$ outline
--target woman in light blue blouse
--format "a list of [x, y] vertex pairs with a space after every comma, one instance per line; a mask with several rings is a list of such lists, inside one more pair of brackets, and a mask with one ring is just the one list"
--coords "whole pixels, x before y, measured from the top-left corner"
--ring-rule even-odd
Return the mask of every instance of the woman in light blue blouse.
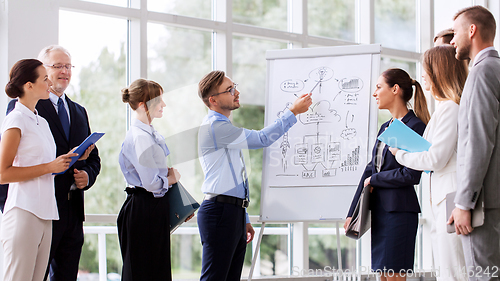
[[167, 192], [170, 186], [178, 181], [180, 175], [176, 169], [168, 168], [166, 158], [169, 154], [164, 137], [157, 132], [151, 124], [153, 119], [162, 117], [165, 104], [162, 98], [163, 89], [159, 84], [153, 81], [144, 79], [137, 79], [129, 87], [122, 90], [122, 100], [130, 105], [135, 114], [122, 146], [119, 158], [120, 167], [129, 187], [125, 188], [128, 195], [120, 211], [117, 222], [119, 238], [123, 261], [122, 280], [171, 280], [170, 243], [168, 194]]

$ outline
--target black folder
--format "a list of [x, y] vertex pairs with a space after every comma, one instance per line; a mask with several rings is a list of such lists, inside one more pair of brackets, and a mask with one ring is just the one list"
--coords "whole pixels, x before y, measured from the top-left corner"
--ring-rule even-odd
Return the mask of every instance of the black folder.
[[167, 193], [169, 202], [169, 211], [170, 235], [191, 215], [200, 207], [199, 203], [196, 201], [182, 185], [179, 181], [170, 187]]

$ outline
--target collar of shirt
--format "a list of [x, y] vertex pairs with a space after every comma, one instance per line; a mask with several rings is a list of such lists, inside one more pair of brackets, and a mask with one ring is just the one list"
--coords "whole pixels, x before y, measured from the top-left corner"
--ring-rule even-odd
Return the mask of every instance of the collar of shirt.
[[230, 122], [229, 118], [228, 118], [224, 115], [220, 113], [213, 110], [209, 109], [208, 116], [210, 118], [214, 117], [216, 121], [226, 121]]
[[33, 111], [32, 111], [23, 104], [21, 102], [17, 102], [15, 106], [15, 109], [26, 115], [31, 119], [38, 123], [38, 114], [36, 108], [34, 113]]
[[[57, 112], [58, 106], [57, 106], [59, 98], [60, 97], [51, 92], [49, 94], [49, 98], [53, 105], [56, 109], [56, 113]], [[65, 93], [63, 93], [63, 94], [60, 98], [62, 99], [64, 104], [67, 110], [67, 104], [65, 98]]]
[[490, 47], [488, 47], [482, 50], [475, 56], [473, 61], [471, 65], [474, 65], [477, 60], [480, 56], [486, 52], [491, 50], [495, 50], [496, 49], [492, 46]]
[[[55, 94], [51, 92], [49, 94], [49, 99], [52, 103], [54, 107], [57, 114], [58, 114], [58, 105], [57, 105], [59, 98], [56, 94]], [[64, 106], [67, 112], [69, 121], [71, 124], [71, 116], [68, 105], [65, 98], [65, 93], [63, 93], [63, 94], [60, 98], [61, 98], [64, 104]]]
[[168, 147], [166, 146], [165, 139], [160, 133], [156, 131], [152, 125], [148, 125], [139, 120], [135, 118], [132, 118], [132, 123], [131, 125], [147, 133], [152, 136], [156, 143], [164, 150], [165, 156], [168, 156], [170, 153]]

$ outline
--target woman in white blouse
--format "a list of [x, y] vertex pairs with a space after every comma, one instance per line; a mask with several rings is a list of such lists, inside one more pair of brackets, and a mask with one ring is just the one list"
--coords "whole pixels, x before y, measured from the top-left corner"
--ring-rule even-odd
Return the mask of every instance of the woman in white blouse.
[[78, 156], [74, 152], [56, 157], [56, 147], [47, 121], [38, 115], [35, 107], [39, 99], [47, 99], [49, 95], [49, 88], [52, 84], [42, 63], [34, 59], [25, 59], [17, 62], [10, 71], [10, 79], [5, 89], [7, 94], [10, 98], [18, 98], [15, 108], [3, 121], [0, 148], [0, 183], [10, 183], [8, 195], [5, 205], [0, 235], [4, 250], [4, 281], [14, 280], [25, 281], [29, 280], [42, 281], [47, 267], [52, 234], [52, 220], [59, 220], [54, 190], [54, 173], [62, 172], [68, 168], [72, 156]]
[[461, 269], [465, 267], [465, 263], [461, 241], [459, 235], [447, 233], [446, 226], [448, 218], [446, 216], [446, 194], [456, 190], [456, 157], [458, 132], [457, 125], [459, 104], [461, 95], [467, 76], [468, 70], [465, 62], [456, 60], [454, 47], [450, 45], [442, 45], [427, 50], [423, 57], [424, 77], [424, 88], [431, 93], [437, 104], [436, 108], [422, 136], [432, 144], [428, 151], [415, 153], [411, 153], [393, 148], [389, 148], [400, 164], [416, 170], [430, 171], [430, 173], [422, 173], [422, 182], [424, 189], [429, 190], [430, 194], [432, 214], [431, 225], [431, 240], [435, 267], [438, 271], [437, 280], [464, 280], [468, 278], [461, 273]]

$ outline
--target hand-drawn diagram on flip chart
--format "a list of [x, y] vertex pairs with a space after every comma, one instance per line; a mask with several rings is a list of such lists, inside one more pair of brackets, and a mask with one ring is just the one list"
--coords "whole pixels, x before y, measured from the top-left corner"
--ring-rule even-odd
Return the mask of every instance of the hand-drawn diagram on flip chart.
[[269, 148], [270, 161], [266, 171], [269, 187], [356, 185], [366, 164], [367, 154], [368, 125], [371, 93], [369, 85], [371, 84], [371, 67], [372, 57], [369, 53], [362, 55], [354, 55], [313, 58], [302, 58], [282, 59], [274, 62], [270, 75], [268, 113], [267, 117], [269, 121], [278, 118], [301, 94], [312, 93], [313, 102], [308, 111], [297, 116], [297, 124]]
[[271, 50], [266, 52], [267, 66], [266, 103], [266, 125], [271, 124], [291, 106], [298, 96], [311, 92], [313, 101], [307, 112], [298, 115], [296, 124], [270, 147], [264, 149], [262, 175], [260, 221], [267, 222], [300, 221], [326, 221], [345, 218], [364, 169], [377, 136], [377, 106], [372, 95], [375, 83], [379, 75], [381, 45], [368, 45], [344, 46], [279, 50]]

